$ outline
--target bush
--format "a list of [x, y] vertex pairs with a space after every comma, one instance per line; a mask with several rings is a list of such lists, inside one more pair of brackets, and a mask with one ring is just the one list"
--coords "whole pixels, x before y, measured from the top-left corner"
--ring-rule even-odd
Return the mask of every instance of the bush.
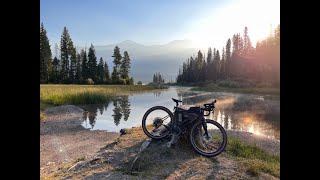
[[134, 84], [134, 80], [131, 76], [130, 80], [129, 78], [127, 84], [132, 85]]
[[136, 84], [141, 85], [142, 85], [142, 82], [140, 81]]
[[119, 80], [119, 84], [124, 85], [128, 84], [127, 83], [126, 79], [124, 79], [120, 78]]
[[94, 83], [94, 81], [90, 78], [89, 78], [85, 80], [85, 84], [89, 85], [93, 85]]

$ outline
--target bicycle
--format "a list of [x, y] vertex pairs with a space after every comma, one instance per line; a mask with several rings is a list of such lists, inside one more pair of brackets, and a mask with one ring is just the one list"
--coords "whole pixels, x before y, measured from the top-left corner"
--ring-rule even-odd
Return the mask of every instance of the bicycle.
[[[211, 112], [215, 107], [216, 99], [211, 103], [201, 106], [193, 106], [178, 105], [183, 101], [172, 98], [172, 100], [177, 104], [174, 108], [174, 114], [167, 108], [163, 106], [155, 106], [147, 110], [143, 117], [142, 122], [142, 127], [145, 134], [150, 138], [158, 140], [172, 135], [170, 142], [167, 143], [168, 147], [170, 147], [176, 143], [181, 135], [188, 135], [193, 148], [196, 152], [202, 155], [209, 157], [213, 157], [219, 155], [225, 149], [227, 142], [227, 135], [225, 129], [217, 122], [210, 119], [205, 119], [204, 116], [209, 116]], [[206, 110], [208, 113], [204, 114]]]

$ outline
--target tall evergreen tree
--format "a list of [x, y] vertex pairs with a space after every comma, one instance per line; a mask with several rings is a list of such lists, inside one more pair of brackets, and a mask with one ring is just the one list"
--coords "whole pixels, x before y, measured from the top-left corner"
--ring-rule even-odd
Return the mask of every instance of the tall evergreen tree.
[[114, 66], [113, 69], [111, 76], [112, 83], [114, 84], [118, 84], [119, 82], [119, 78], [117, 74], [116, 66]]
[[239, 52], [239, 40], [238, 35], [234, 34], [232, 40], [233, 45], [232, 48], [233, 46], [232, 54], [238, 54]]
[[106, 84], [110, 83], [110, 79], [111, 81], [110, 77], [109, 66], [108, 68], [107, 62], [105, 62], [104, 67], [105, 71], [104, 69], [105, 75], [105, 82]]
[[47, 33], [44, 27], [43, 23], [41, 23], [40, 30], [40, 83], [48, 83], [49, 78], [49, 74], [51, 71], [51, 65], [52, 55], [50, 47], [49, 40], [47, 36]]
[[120, 70], [121, 78], [123, 79], [127, 79], [129, 80], [130, 63], [130, 59], [129, 55], [127, 51], [124, 51], [124, 55], [123, 59], [121, 63]]
[[81, 65], [81, 56], [78, 52], [77, 54], [76, 59], [76, 76], [75, 74], [76, 83], [78, 83], [78, 84], [82, 82], [82, 78]]
[[210, 77], [211, 71], [210, 67], [212, 62], [213, 56], [211, 47], [209, 47], [207, 55], [207, 62], [205, 68], [205, 78], [206, 80], [210, 80], [211, 79]]
[[207, 59], [207, 64], [210, 64], [212, 60], [212, 51], [211, 47], [208, 48]]
[[70, 58], [70, 51], [69, 53], [70, 48], [68, 48], [68, 47], [70, 43], [70, 39], [71, 39], [68, 31], [66, 27], [64, 27], [61, 37], [60, 44], [60, 48], [61, 56], [60, 54], [61, 60], [61, 74], [62, 82], [67, 83], [69, 83], [69, 67], [70, 61], [69, 56]]
[[69, 75], [69, 79], [71, 83], [76, 83], [76, 77], [75, 79], [77, 65], [76, 64], [76, 50], [71, 39], [70, 40], [68, 46], [68, 51], [70, 54], [70, 66]]
[[216, 74], [216, 79], [220, 79], [220, 75], [221, 71], [220, 73], [221, 60], [219, 50], [218, 51], [217, 49], [215, 58], [216, 68], [215, 70]]
[[221, 79], [224, 79], [225, 77], [225, 72], [226, 72], [225, 68], [226, 56], [225, 49], [223, 46], [222, 53], [221, 63], [220, 70], [220, 75]]
[[97, 73], [98, 79], [98, 83], [100, 83], [100, 84], [104, 82], [105, 77], [105, 73], [104, 64], [102, 57], [100, 57], [99, 63], [97, 67]]
[[82, 79], [83, 81], [89, 78], [88, 75], [88, 65], [87, 54], [85, 50], [83, 49], [82, 48], [80, 53], [81, 61], [81, 69]]
[[246, 55], [250, 54], [252, 50], [252, 46], [249, 35], [248, 34], [248, 29], [249, 28], [245, 27], [244, 32], [244, 39], [243, 37], [244, 41], [244, 49], [243, 54]]
[[120, 51], [120, 49], [117, 45], [114, 49], [114, 52], [112, 57], [115, 59], [113, 60], [114, 66], [112, 74], [112, 79], [113, 83], [114, 83], [118, 84], [120, 79], [120, 68], [122, 57]]
[[226, 63], [225, 63], [226, 65], [226, 76], [229, 77], [231, 72], [231, 42], [230, 37], [227, 41], [226, 46], [226, 59], [225, 57]]
[[239, 50], [238, 48], [238, 54], [243, 54], [244, 52], [244, 41], [241, 35], [240, 34], [240, 33], [237, 34], [238, 42], [238, 46]]
[[92, 79], [94, 82], [98, 81], [97, 72], [97, 61], [95, 49], [93, 45], [92, 43], [89, 49], [88, 56], [88, 77]]
[[60, 63], [57, 57], [55, 57], [52, 62], [52, 71], [51, 82], [56, 84], [59, 83], [60, 83], [59, 69], [59, 65]]

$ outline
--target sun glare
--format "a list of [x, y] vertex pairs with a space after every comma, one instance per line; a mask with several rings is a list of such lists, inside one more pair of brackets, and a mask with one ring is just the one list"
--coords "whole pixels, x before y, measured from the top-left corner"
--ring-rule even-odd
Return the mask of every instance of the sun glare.
[[210, 16], [201, 20], [198, 25], [199, 28], [188, 34], [190, 39], [192, 39], [194, 44], [192, 45], [195, 47], [202, 48], [215, 47], [220, 49], [224, 46], [228, 38], [232, 38], [233, 34], [238, 33], [243, 34], [244, 27], [248, 27], [248, 33], [251, 40], [253, 46], [255, 47], [257, 40], [260, 40], [266, 37], [270, 34], [271, 30], [275, 28], [280, 22], [280, 0], [237, 0], [228, 4], [223, 8], [216, 12], [213, 12], [212, 16]]

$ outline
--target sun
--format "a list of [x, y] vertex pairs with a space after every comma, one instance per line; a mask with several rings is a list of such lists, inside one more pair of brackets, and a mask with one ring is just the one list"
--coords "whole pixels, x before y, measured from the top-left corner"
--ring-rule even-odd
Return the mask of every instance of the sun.
[[193, 46], [195, 47], [202, 48], [215, 47], [219, 49], [225, 46], [226, 42], [228, 38], [232, 38], [233, 34], [237, 33], [241, 33], [243, 35], [244, 28], [248, 26], [248, 33], [253, 46], [255, 47], [257, 41], [263, 39], [269, 35], [278, 24], [280, 24], [280, 0], [238, 0], [232, 2], [228, 4], [217, 12], [213, 12], [211, 16], [204, 18], [195, 23], [198, 28], [193, 30], [193, 32], [189, 33], [189, 37], [193, 40]]

